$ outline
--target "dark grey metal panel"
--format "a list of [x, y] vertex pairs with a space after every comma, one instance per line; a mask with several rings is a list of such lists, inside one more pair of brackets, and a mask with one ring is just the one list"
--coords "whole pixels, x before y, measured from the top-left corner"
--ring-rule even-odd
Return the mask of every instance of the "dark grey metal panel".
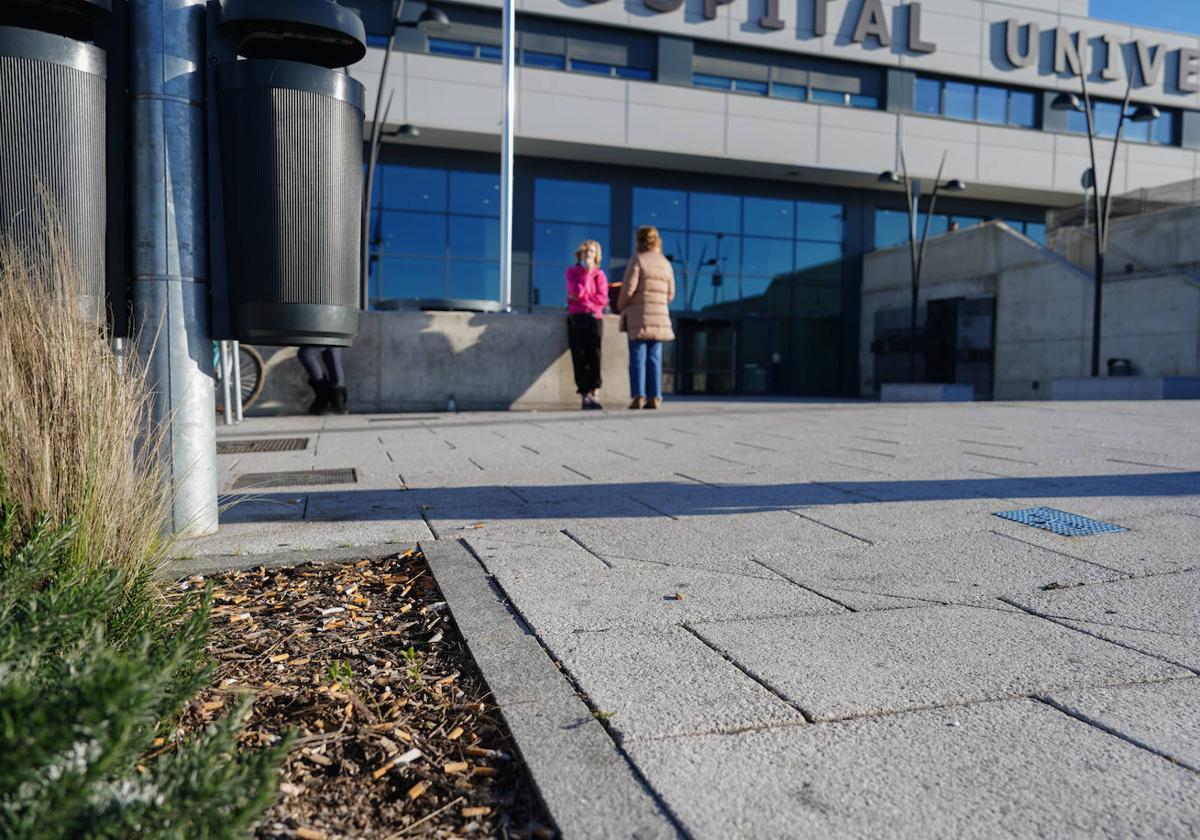
[[1200, 112], [1189, 110], [1182, 110], [1181, 141], [1182, 148], [1195, 149], [1200, 149]]
[[659, 35], [658, 40], [657, 71], [656, 69], [657, 81], [664, 84], [691, 85], [693, 80], [693, 65], [694, 43], [691, 39], [664, 35]]
[[[229, 293], [235, 338], [252, 343], [348, 345], [357, 331], [360, 217], [362, 196], [362, 133], [361, 86], [344, 99], [327, 93], [347, 80], [345, 74], [287, 62], [238, 62], [260, 64], [259, 68], [222, 67], [220, 108]], [[306, 78], [323, 92], [298, 89]]]
[[916, 75], [913, 71], [891, 68], [887, 72], [886, 85], [887, 97], [886, 107], [889, 112], [912, 112], [915, 99], [915, 89]]
[[106, 184], [104, 52], [60, 36], [0, 26], [0, 232], [12, 237], [17, 245], [37, 261], [50, 255], [51, 240], [47, 235], [48, 224], [67, 251], [89, 313], [102, 301], [105, 284]]

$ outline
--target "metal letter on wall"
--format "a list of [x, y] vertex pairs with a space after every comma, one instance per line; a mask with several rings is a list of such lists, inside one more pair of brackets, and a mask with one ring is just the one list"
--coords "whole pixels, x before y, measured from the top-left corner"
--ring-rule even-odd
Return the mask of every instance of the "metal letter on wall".
[[786, 24], [779, 16], [779, 0], [766, 0], [766, 14], [759, 19], [759, 26], [768, 30], [780, 30], [784, 29]]
[[1189, 93], [1200, 92], [1200, 49], [1187, 48], [1179, 50], [1179, 74], [1177, 82], [1178, 89], [1182, 92]]
[[[1138, 60], [1142, 86], [1149, 86], [1157, 84], [1161, 79], [1167, 51], [1161, 44], [1148, 47], [1145, 43], [1139, 40], [1135, 44]], [[1149, 54], [1152, 49], [1154, 54]]]
[[704, 0], [704, 18], [711, 21], [717, 17], [717, 6], [726, 5], [734, 1], [732, 0]]
[[1055, 29], [1055, 56], [1054, 67], [1057, 74], [1068, 74], [1078, 76], [1081, 72], [1081, 63], [1078, 48], [1074, 37], [1063, 26]]
[[646, 0], [646, 6], [653, 11], [663, 13], [675, 11], [683, 5], [684, 0]]
[[882, 6], [881, 0], [864, 0], [863, 6], [852, 39], [856, 43], [865, 43], [868, 37], [874, 37], [878, 39], [880, 46], [888, 48], [891, 44], [891, 37]]
[[[1033, 23], [1022, 26], [1017, 19], [1008, 19], [1006, 23], [1006, 58], [1016, 68], [1024, 68], [1036, 65], [1039, 57], [1039, 41], [1040, 29], [1037, 24]], [[1021, 50], [1021, 40], [1022, 30], [1027, 31], [1027, 40], [1025, 50]]]
[[824, 37], [828, 32], [828, 5], [832, 0], [813, 0], [813, 34], [817, 37]]
[[1100, 78], [1104, 81], [1117, 81], [1122, 77], [1119, 71], [1114, 65], [1116, 60], [1120, 55], [1120, 44], [1112, 34], [1106, 34], [1101, 36], [1104, 59], [1097, 68]]
[[923, 41], [921, 37], [922, 6], [921, 2], [911, 2], [908, 6], [908, 48], [910, 52], [930, 54], [937, 52], [937, 44]]

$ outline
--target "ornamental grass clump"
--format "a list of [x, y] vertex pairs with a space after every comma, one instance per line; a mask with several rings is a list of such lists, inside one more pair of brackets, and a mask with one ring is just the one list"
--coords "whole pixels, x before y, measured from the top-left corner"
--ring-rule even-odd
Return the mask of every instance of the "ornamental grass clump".
[[0, 468], [8, 500], [18, 503], [28, 529], [35, 517], [44, 517], [53, 527], [74, 521], [76, 530], [71, 552], [74, 563], [106, 562], [120, 566], [136, 579], [151, 571], [160, 558], [167, 499], [162, 490], [156, 431], [152, 428], [145, 374], [134, 352], [125, 361], [113, 356], [104, 337], [101, 313], [85, 312], [73, 266], [60, 245], [36, 255], [0, 243]]
[[186, 703], [212, 681], [213, 670], [203, 657], [211, 603], [208, 594], [169, 606], [153, 579], [165, 551], [166, 502], [145, 374], [133, 355], [124, 364], [109, 352], [100, 315], [84, 311], [71, 262], [59, 247], [35, 255], [0, 244], [0, 837], [45, 840], [64, 838], [230, 838], [244, 836], [272, 799], [287, 738], [254, 752], [238, 748], [238, 735], [248, 710], [246, 702], [193, 738], [182, 738], [177, 724]]

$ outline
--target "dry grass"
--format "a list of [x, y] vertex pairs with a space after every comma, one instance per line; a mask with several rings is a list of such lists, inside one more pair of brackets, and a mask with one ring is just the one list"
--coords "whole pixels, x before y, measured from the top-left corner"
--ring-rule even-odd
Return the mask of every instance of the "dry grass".
[[[22, 253], [10, 244], [0, 243], [0, 496], [19, 504], [25, 518], [45, 514], [55, 524], [78, 522], [73, 560], [78, 564], [111, 563], [141, 579], [161, 558], [167, 500], [163, 492], [145, 375], [131, 352], [123, 368], [107, 346], [99, 313], [84, 314], [73, 269], [63, 246], [52, 245], [41, 254]], [[53, 243], [62, 239], [49, 234], [46, 241]]]

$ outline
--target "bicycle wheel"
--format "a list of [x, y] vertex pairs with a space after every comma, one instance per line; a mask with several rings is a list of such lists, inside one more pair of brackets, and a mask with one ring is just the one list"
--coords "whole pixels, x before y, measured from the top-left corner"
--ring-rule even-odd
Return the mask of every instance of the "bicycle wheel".
[[[239, 348], [239, 368], [240, 372], [243, 412], [250, 407], [262, 393], [265, 383], [265, 363], [260, 353], [251, 346], [242, 344]], [[219, 361], [216, 366], [217, 370], [216, 383], [216, 413], [223, 413], [223, 390]]]

